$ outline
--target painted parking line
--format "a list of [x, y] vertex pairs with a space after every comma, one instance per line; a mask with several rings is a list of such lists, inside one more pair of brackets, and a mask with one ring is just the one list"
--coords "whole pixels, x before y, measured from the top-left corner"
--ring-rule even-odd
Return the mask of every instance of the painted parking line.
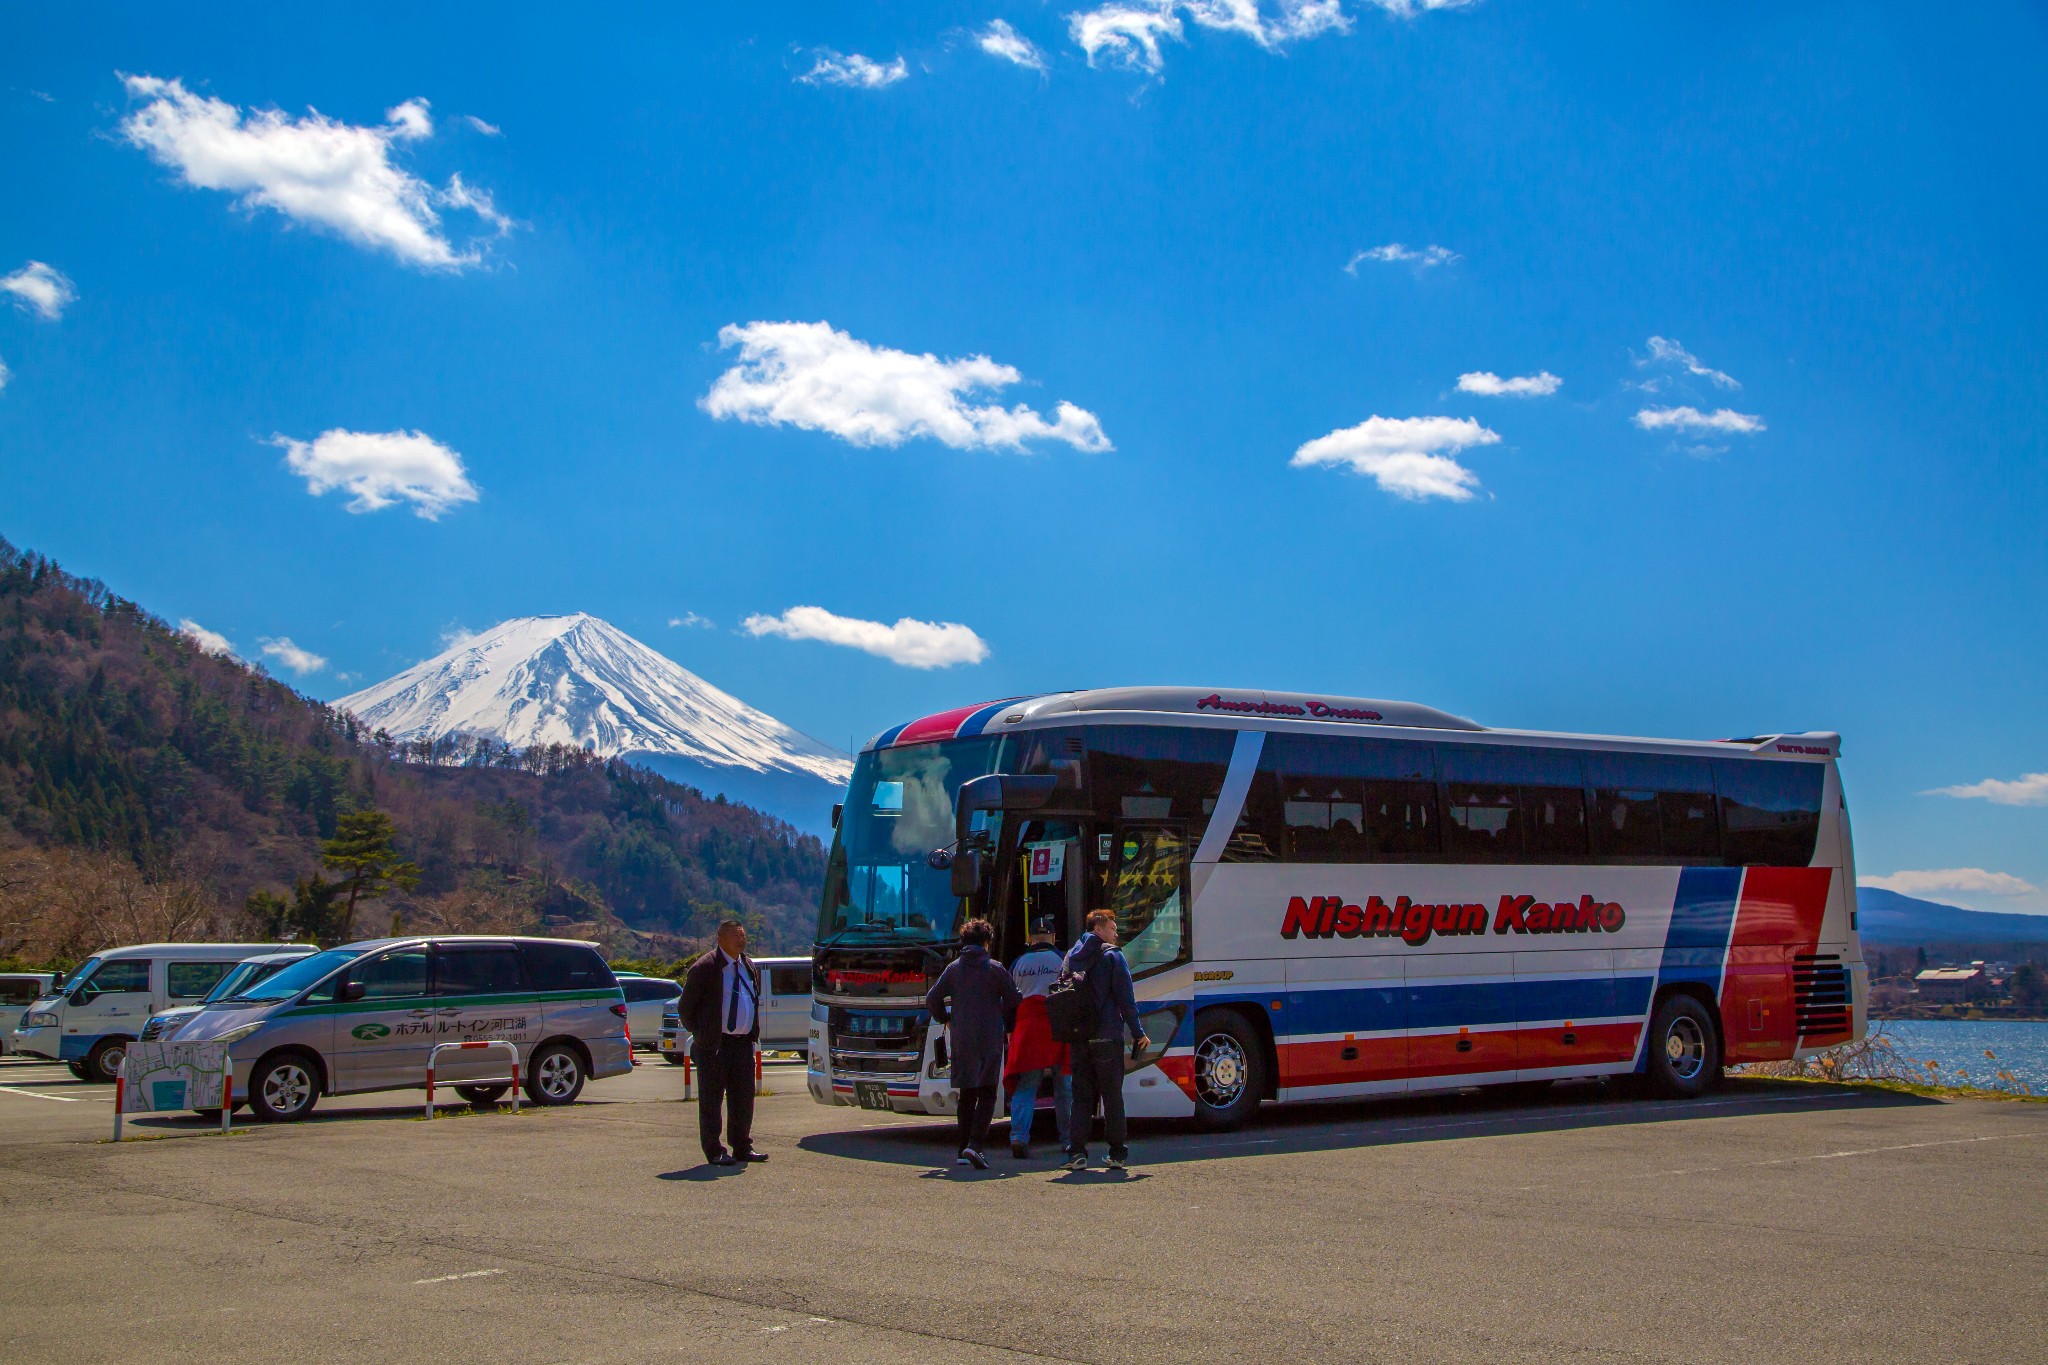
[[490, 1268], [416, 1280], [411, 1283], [415, 1285], [427, 1285], [501, 1275], [507, 1272], [500, 1268]]
[[0, 1093], [5, 1093], [61, 1102], [81, 1102], [87, 1097], [55, 1095], [28, 1090], [13, 1086], [0, 1085]]

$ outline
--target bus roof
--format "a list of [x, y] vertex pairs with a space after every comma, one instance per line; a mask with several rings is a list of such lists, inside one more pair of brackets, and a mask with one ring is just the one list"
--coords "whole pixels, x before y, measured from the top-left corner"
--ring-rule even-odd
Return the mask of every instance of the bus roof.
[[1495, 729], [1433, 707], [1407, 702], [1301, 693], [1161, 686], [1145, 686], [1081, 690], [996, 700], [945, 711], [884, 730], [864, 747], [868, 751], [997, 733], [1006, 727], [1070, 724], [1098, 713], [1118, 713], [1133, 720], [1152, 715], [1185, 717], [1199, 724], [1236, 728], [1297, 727], [1315, 732], [1389, 728], [1475, 733], [1512, 740], [1536, 739], [1686, 746], [1719, 753], [1734, 749], [1775, 756], [1834, 757], [1840, 753], [1840, 736], [1832, 732], [1773, 733], [1737, 739], [1680, 740]]

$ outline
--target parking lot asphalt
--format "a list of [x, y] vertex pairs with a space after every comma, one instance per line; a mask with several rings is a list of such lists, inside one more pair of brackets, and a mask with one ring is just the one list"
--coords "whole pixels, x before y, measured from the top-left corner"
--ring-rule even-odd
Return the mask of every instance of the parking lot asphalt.
[[998, 1131], [992, 1172], [952, 1166], [949, 1125], [815, 1105], [794, 1066], [771, 1066], [755, 1129], [771, 1161], [729, 1174], [702, 1166], [678, 1071], [658, 1063], [589, 1087], [574, 1108], [419, 1117], [419, 1092], [324, 1102], [313, 1122], [212, 1134], [192, 1119], [140, 1117], [111, 1145], [111, 1091], [13, 1059], [0, 1063], [1, 1356], [19, 1360], [401, 1361], [445, 1356], [523, 1362], [1016, 1360], [1704, 1361], [2039, 1360], [2048, 1326], [2048, 1105], [1920, 1098], [1792, 1083], [1736, 1082], [1702, 1101], [1660, 1104], [1575, 1085], [1535, 1103], [1462, 1096], [1286, 1110], [1227, 1136], [1139, 1124], [1131, 1174], [1060, 1172], [1050, 1153], [1013, 1163]]

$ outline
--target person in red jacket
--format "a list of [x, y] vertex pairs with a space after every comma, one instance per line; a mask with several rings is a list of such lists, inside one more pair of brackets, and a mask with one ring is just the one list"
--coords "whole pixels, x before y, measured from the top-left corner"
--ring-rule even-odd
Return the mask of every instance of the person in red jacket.
[[1049, 1077], [1053, 1083], [1057, 1135], [1062, 1149], [1067, 1143], [1071, 1115], [1072, 1079], [1067, 1046], [1051, 1038], [1044, 995], [1062, 970], [1063, 959], [1054, 947], [1054, 920], [1048, 917], [1032, 922], [1027, 950], [1012, 964], [1011, 973], [1023, 997], [1008, 1044], [1003, 1080], [1010, 1091], [1010, 1137], [1012, 1157], [1027, 1160], [1036, 1107], [1043, 1082]]

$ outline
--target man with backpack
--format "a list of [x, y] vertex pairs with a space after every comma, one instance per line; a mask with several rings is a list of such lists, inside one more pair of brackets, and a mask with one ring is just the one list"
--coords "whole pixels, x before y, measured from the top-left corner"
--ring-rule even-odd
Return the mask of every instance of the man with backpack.
[[1073, 1101], [1067, 1145], [1067, 1169], [1077, 1171], [1088, 1168], [1087, 1150], [1099, 1099], [1105, 1120], [1109, 1149], [1107, 1169], [1124, 1170], [1128, 1156], [1126, 1119], [1123, 1089], [1125, 1037], [1128, 1030], [1134, 1055], [1144, 1044], [1129, 966], [1117, 947], [1118, 935], [1114, 912], [1102, 908], [1086, 916], [1087, 933], [1067, 953], [1064, 974], [1092, 1008], [1087, 1011], [1086, 1040], [1072, 1047]]

